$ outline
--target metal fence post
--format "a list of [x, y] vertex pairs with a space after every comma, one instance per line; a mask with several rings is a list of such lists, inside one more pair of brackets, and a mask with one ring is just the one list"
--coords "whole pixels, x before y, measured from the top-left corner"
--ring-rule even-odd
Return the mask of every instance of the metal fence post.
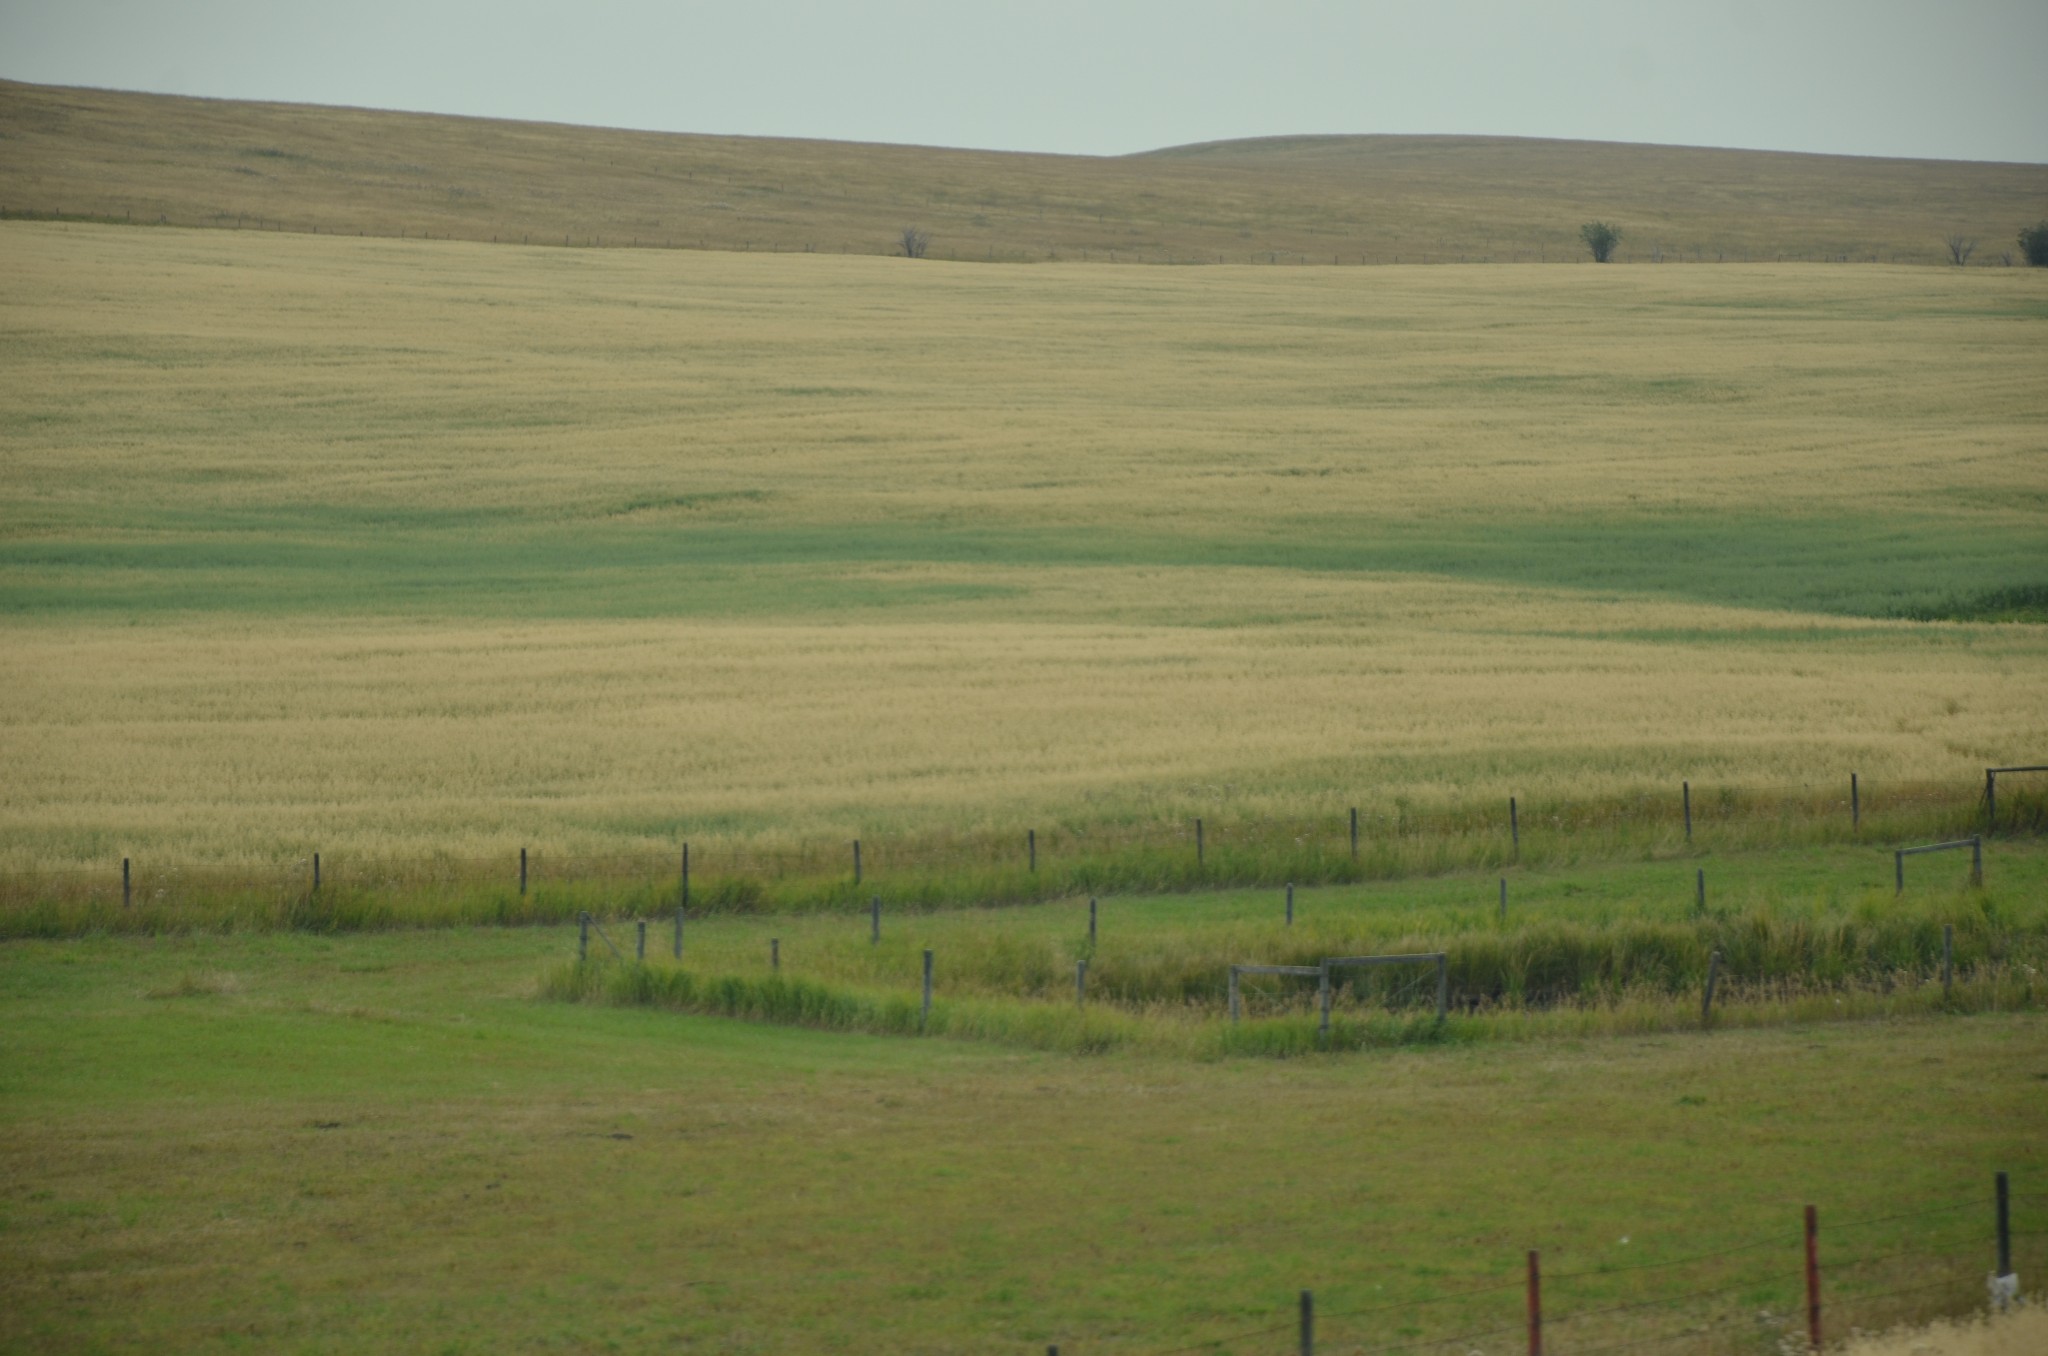
[[1089, 924], [1088, 939], [1091, 946], [1097, 942], [1098, 913], [1098, 900], [1091, 896], [1089, 903]]
[[853, 869], [853, 879], [856, 886], [862, 882], [862, 860], [860, 840], [856, 839], [852, 843]]
[[686, 842], [682, 844], [680, 874], [680, 908], [687, 908], [690, 901], [690, 845]]
[[1294, 920], [1294, 884], [1290, 881], [1286, 887], [1285, 919], [1286, 925], [1291, 927]]
[[1529, 1356], [1542, 1356], [1542, 1338], [1539, 1252], [1531, 1249], [1527, 1255], [1526, 1297], [1528, 1350]]
[[1027, 830], [1027, 842], [1030, 872], [1035, 873], [1037, 856], [1035, 828]]
[[519, 893], [522, 897], [527, 894], [528, 880], [528, 855], [527, 848], [522, 845], [519, 856]]
[[1852, 831], [1860, 827], [1860, 801], [1858, 775], [1852, 771], [1851, 781]]
[[926, 948], [923, 952], [923, 980], [920, 1028], [923, 1029], [928, 1026], [932, 1004], [933, 984], [934, 951]]
[[1299, 1301], [1299, 1348], [1300, 1356], [1313, 1356], [1314, 1342], [1314, 1308], [1313, 1293], [1308, 1290], [1301, 1290]]
[[1511, 796], [1509, 802], [1510, 815], [1511, 843], [1513, 854], [1517, 859], [1519, 855], [1519, 840], [1518, 809], [1516, 797]]

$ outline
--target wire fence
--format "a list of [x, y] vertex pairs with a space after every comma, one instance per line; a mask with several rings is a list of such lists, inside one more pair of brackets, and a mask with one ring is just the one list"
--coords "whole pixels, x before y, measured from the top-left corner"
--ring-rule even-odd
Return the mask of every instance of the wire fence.
[[[2048, 1197], [2009, 1191], [2002, 1172], [1992, 1192], [1834, 1224], [1810, 1207], [1805, 1224], [1788, 1208], [1785, 1230], [1729, 1246], [1655, 1260], [1543, 1273], [1538, 1252], [1527, 1253], [1525, 1267], [1497, 1281], [1409, 1299], [1319, 1308], [1312, 1290], [1301, 1291], [1293, 1313], [1189, 1343], [1148, 1351], [1145, 1356], [1225, 1356], [1229, 1353], [1298, 1351], [1304, 1356], [1390, 1356], [1445, 1351], [1468, 1355], [1592, 1356], [1635, 1350], [1695, 1353], [1790, 1353], [1898, 1324], [1981, 1312], [1995, 1301], [1987, 1281], [1994, 1276], [2037, 1275], [2048, 1260], [2048, 1229], [2014, 1229], [2012, 1220]], [[1077, 1356], [1083, 1345], [1048, 1348]]]
[[1347, 807], [1328, 814], [1250, 819], [1188, 819], [771, 843], [679, 838], [664, 848], [575, 851], [522, 847], [488, 855], [438, 852], [419, 856], [314, 851], [262, 863], [179, 863], [147, 855], [0, 870], [0, 909], [40, 904], [180, 907], [224, 899], [279, 903], [307, 900], [316, 891], [428, 896], [462, 891], [581, 892], [580, 909], [601, 893], [634, 910], [677, 905], [744, 910], [777, 905], [852, 905], [877, 892], [901, 902], [1002, 902], [1064, 895], [1240, 885], [1338, 884], [1465, 868], [1504, 867], [1597, 848], [1602, 835], [1630, 848], [1663, 839], [1736, 848], [1793, 841], [1898, 847], [1931, 832], [2035, 833], [2048, 826], [2048, 787], [2008, 780], [1995, 802], [1986, 788], [1924, 783], [1876, 789], [1854, 779], [1840, 787], [1679, 787], [1589, 799], [1509, 797], [1503, 803], [1414, 807], [1403, 802]]

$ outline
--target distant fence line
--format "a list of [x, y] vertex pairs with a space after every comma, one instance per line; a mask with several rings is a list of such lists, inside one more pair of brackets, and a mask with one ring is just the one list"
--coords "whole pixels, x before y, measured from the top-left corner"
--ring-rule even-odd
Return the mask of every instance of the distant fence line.
[[[1005, 898], [1044, 889], [1184, 888], [1286, 882], [1343, 883], [1408, 873], [1396, 859], [1402, 847], [1453, 838], [1473, 845], [1471, 865], [1514, 865], [1523, 859], [1525, 837], [1566, 840], [1578, 832], [1673, 829], [1692, 845], [1697, 826], [1755, 821], [1795, 809], [1812, 825], [1837, 820], [1854, 836], [1877, 809], [1869, 785], [1853, 772], [1838, 790], [1717, 788], [1702, 798], [1687, 779], [1665, 796], [1639, 791], [1596, 800], [1527, 802], [1512, 795], [1491, 811], [1475, 805], [1348, 807], [1342, 815], [1215, 821], [1204, 816], [1140, 825], [853, 839], [762, 847], [681, 840], [671, 852], [545, 853], [522, 847], [505, 855], [342, 859], [320, 852], [270, 865], [168, 863], [130, 856], [104, 866], [74, 865], [0, 871], [0, 904], [46, 897], [118, 898], [125, 908], [145, 896], [280, 891], [300, 896], [338, 889], [404, 891], [493, 887], [517, 891], [628, 884], [657, 902], [741, 908], [760, 901], [752, 893], [778, 882], [808, 881], [827, 897], [943, 885], [993, 888]], [[1882, 809], [1923, 818], [1945, 811], [1988, 834], [2000, 827], [1997, 776], [2048, 772], [2048, 764], [1989, 767], [1974, 812], [1969, 793], [1951, 785], [1920, 783], [1887, 790]], [[2039, 830], [2048, 814], [2037, 787], [2032, 798], [2008, 790], [2003, 824], [2013, 830]], [[1894, 847], [1906, 855], [1928, 849], [1901, 842]]]

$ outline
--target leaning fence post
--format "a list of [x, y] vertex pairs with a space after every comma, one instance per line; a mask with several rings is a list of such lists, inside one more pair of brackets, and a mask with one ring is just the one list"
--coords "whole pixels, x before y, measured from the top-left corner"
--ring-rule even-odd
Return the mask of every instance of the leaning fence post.
[[642, 919], [637, 921], [636, 960], [644, 963], [646, 956], [647, 922]]
[[920, 1030], [928, 1027], [932, 1004], [934, 951], [926, 948], [923, 952], [923, 973], [922, 1004], [920, 1020]]
[[1721, 953], [1717, 949], [1710, 954], [1709, 966], [1703, 993], [1702, 1012], [1702, 1025], [1707, 1025], [1711, 1019], [1711, 1011], [1721, 957]]
[[1314, 1340], [1314, 1310], [1313, 1293], [1308, 1290], [1301, 1290], [1299, 1302], [1299, 1348], [1300, 1356], [1313, 1356]]
[[1685, 841], [1690, 842], [1692, 838], [1692, 820], [1689, 781], [1683, 781], [1682, 786], [1684, 822]]
[[124, 908], [132, 907], [132, 886], [131, 863], [130, 858], [124, 857], [122, 865], [122, 895]]
[[1822, 1347], [1822, 1330], [1820, 1280], [1817, 1245], [1817, 1208], [1809, 1204], [1805, 1209], [1804, 1223], [1805, 1231], [1805, 1272], [1807, 1296], [1807, 1310], [1809, 1345], [1817, 1353]]
[[1526, 1293], [1528, 1346], [1529, 1356], [1542, 1356], [1542, 1336], [1539, 1252], [1531, 1249], [1527, 1255], [1527, 1270]]

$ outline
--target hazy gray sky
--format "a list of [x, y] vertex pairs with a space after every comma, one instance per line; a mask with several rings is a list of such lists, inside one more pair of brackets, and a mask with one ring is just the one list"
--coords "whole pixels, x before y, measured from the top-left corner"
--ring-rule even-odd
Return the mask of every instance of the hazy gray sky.
[[740, 133], [1111, 154], [1204, 140], [1291, 132], [1468, 132], [1930, 157], [2048, 161], [2048, 0], [1827, 0], [1519, 3], [1455, 0], [1424, 4], [1195, 0], [800, 3], [795, 0], [654, 3], [649, 0], [347, 0], [314, 4], [241, 0], [0, 0], [0, 76], [37, 82], [434, 111], [680, 131]]

